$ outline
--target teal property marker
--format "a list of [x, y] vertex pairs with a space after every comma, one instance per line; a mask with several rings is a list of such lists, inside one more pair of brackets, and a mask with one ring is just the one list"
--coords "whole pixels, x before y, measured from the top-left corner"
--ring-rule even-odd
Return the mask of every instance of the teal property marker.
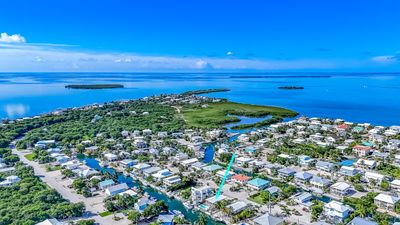
[[219, 188], [215, 197], [215, 199], [218, 199], [221, 193], [223, 187], [225, 183], [227, 177], [229, 173], [231, 167], [234, 161], [235, 157], [235, 153], [234, 152], [231, 158], [230, 162], [227, 168], [224, 176], [221, 183]]

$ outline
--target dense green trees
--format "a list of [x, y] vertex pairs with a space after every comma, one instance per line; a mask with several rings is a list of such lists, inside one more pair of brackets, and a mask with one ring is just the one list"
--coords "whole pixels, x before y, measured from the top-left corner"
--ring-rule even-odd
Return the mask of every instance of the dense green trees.
[[56, 218], [63, 219], [65, 218], [81, 216], [85, 209], [83, 203], [72, 204], [67, 202], [54, 190], [50, 189], [35, 176], [31, 167], [27, 167], [21, 164], [16, 164], [16, 174], [21, 178], [21, 181], [9, 187], [0, 187], [0, 224], [27, 224], [25, 225], [35, 224], [47, 218]]

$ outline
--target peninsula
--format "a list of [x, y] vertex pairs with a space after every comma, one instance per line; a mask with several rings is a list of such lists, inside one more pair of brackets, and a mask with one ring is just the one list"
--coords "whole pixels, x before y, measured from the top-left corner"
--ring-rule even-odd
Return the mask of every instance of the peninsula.
[[305, 88], [301, 86], [281, 86], [279, 87], [278, 88], [278, 89], [289, 90], [300, 90]]
[[226, 92], [230, 91], [230, 89], [222, 88], [217, 88], [215, 89], [203, 89], [199, 90], [189, 91], [182, 93], [184, 95], [188, 95], [205, 94], [219, 92]]
[[118, 84], [75, 84], [77, 85], [74, 84], [70, 85], [66, 85], [65, 88], [72, 89], [111, 89], [120, 88], [124, 88], [124, 85]]

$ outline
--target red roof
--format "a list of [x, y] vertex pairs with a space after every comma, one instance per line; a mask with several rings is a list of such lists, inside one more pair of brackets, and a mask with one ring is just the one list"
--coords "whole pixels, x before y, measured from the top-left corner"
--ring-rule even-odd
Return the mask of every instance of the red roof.
[[337, 126], [337, 129], [348, 129], [348, 125], [346, 124], [341, 124]]
[[243, 182], [245, 182], [249, 180], [251, 178], [247, 176], [242, 174], [237, 174], [233, 176], [232, 179]]
[[372, 147], [366, 146], [357, 145], [353, 147], [353, 149], [358, 150], [364, 151], [368, 151], [372, 149], [370, 148]]

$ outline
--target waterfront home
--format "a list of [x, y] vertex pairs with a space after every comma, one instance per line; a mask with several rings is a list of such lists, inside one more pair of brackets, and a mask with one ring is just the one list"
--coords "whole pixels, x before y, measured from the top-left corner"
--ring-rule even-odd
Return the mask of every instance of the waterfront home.
[[108, 179], [100, 182], [99, 183], [98, 185], [101, 190], [103, 190], [107, 189], [107, 188], [112, 186], [116, 184], [115, 183], [112, 179]]
[[137, 197], [138, 195], [138, 193], [130, 189], [127, 190], [122, 192], [117, 195], [121, 195], [120, 196], [128, 195], [132, 197]]
[[212, 196], [212, 197], [206, 199], [206, 202], [208, 206], [212, 209], [213, 209], [215, 205], [219, 202], [223, 201], [223, 200], [227, 199], [227, 197], [221, 194], [217, 199], [216, 196]]
[[364, 218], [359, 217], [355, 217], [355, 219], [354, 217], [352, 221], [349, 221], [351, 222], [347, 225], [377, 225], [379, 224], [375, 222]]
[[290, 177], [293, 177], [294, 176], [296, 172], [295, 170], [291, 168], [286, 167], [278, 170], [278, 175], [280, 179], [286, 179]]
[[331, 193], [339, 197], [343, 197], [346, 196], [350, 193], [352, 186], [344, 182], [338, 182], [331, 185], [330, 190]]
[[134, 207], [138, 212], [143, 213], [143, 212], [147, 207], [156, 203], [156, 200], [148, 197], [149, 196], [144, 196], [140, 198], [139, 198], [137, 202], [134, 205]]
[[252, 224], [255, 225], [281, 225], [285, 224], [285, 222], [282, 218], [274, 216], [268, 213], [263, 214], [263, 215], [256, 218], [252, 220]]
[[298, 157], [298, 162], [300, 166], [307, 167], [315, 160], [313, 159], [309, 156], [305, 155], [301, 155], [299, 156]]
[[376, 205], [380, 208], [384, 210], [390, 211], [394, 211], [395, 207], [395, 205], [400, 199], [400, 198], [393, 196], [381, 193], [375, 197], [374, 200], [375, 205]]
[[352, 177], [356, 175], [361, 173], [362, 172], [358, 170], [353, 167], [346, 166], [342, 166], [338, 172], [339, 175], [345, 176]]
[[396, 179], [392, 181], [391, 181], [390, 185], [392, 189], [396, 190], [396, 191], [400, 192], [400, 180]]
[[174, 219], [175, 215], [171, 214], [159, 214], [157, 220], [157, 224], [164, 225], [174, 225]]
[[56, 219], [54, 218], [52, 219], [47, 219], [41, 222], [36, 224], [37, 225], [65, 225], [65, 223], [60, 222]]
[[238, 202], [234, 202], [226, 207], [230, 209], [232, 214], [234, 214], [234, 215], [239, 213], [244, 210], [248, 207], [247, 203], [246, 203], [242, 201], [236, 201]]
[[128, 187], [126, 183], [122, 183], [120, 184], [114, 185], [107, 188], [106, 187], [105, 193], [109, 196], [113, 196], [123, 192], [129, 189], [128, 188]]
[[55, 157], [55, 162], [52, 163], [55, 165], [60, 165], [69, 161], [70, 161], [70, 157], [63, 154], [59, 155]]
[[206, 172], [211, 173], [215, 171], [217, 171], [221, 169], [222, 169], [222, 167], [216, 164], [211, 164], [211, 165], [203, 167], [202, 166], [202, 170], [204, 170]]
[[317, 188], [323, 189], [330, 186], [332, 182], [330, 180], [317, 176], [313, 176], [313, 178], [311, 178], [310, 183], [313, 186]]
[[310, 173], [301, 171], [302, 172], [297, 172], [294, 177], [295, 177], [295, 182], [298, 183], [299, 183], [303, 184], [310, 181], [310, 179], [314, 176]]
[[168, 169], [164, 169], [160, 170], [153, 174], [152, 175], [155, 179], [159, 181], [167, 177], [172, 175], [171, 171]]
[[355, 154], [360, 157], [364, 157], [368, 156], [371, 152], [372, 148], [368, 146], [358, 145], [357, 145], [353, 147], [352, 150], [354, 153]]
[[207, 198], [212, 195], [213, 195], [213, 190], [211, 187], [207, 186], [202, 186], [204, 187], [195, 188], [197, 187], [191, 187], [191, 198], [194, 203], [201, 203]]
[[18, 176], [12, 175], [7, 177], [6, 176], [5, 180], [0, 182], [0, 187], [3, 187], [10, 186], [20, 181], [21, 180]]
[[318, 171], [328, 172], [329, 173], [334, 171], [335, 169], [335, 164], [329, 162], [321, 161], [317, 161], [317, 162], [315, 166]]
[[299, 204], [307, 208], [309, 208], [313, 205], [312, 201], [313, 197], [312, 194], [311, 194], [307, 192], [303, 192], [303, 193], [294, 194], [296, 195], [289, 197]]
[[131, 167], [135, 165], [135, 161], [134, 161], [130, 159], [125, 159], [119, 162], [119, 163], [122, 167], [127, 168]]
[[100, 172], [91, 168], [87, 168], [88, 167], [84, 168], [77, 168], [79, 169], [73, 171], [76, 171], [78, 176], [82, 178], [88, 178], [95, 175], [101, 174]]
[[262, 190], [269, 186], [271, 182], [270, 181], [259, 178], [254, 178], [256, 179], [253, 179], [249, 181], [248, 181], [246, 185], [251, 188], [257, 190]]
[[352, 210], [353, 209], [348, 206], [343, 204], [343, 203], [334, 200], [327, 203], [325, 203], [324, 206], [323, 211], [325, 216], [335, 223], [342, 223], [350, 214], [350, 213]]
[[174, 176], [167, 177], [163, 179], [163, 183], [168, 186], [171, 186], [181, 183], [182, 180], [179, 175], [172, 175]]
[[161, 170], [161, 168], [159, 167], [152, 167], [148, 168], [142, 171], [142, 172], [144, 176], [144, 177], [148, 177], [151, 176], [157, 172]]
[[244, 185], [252, 178], [242, 174], [237, 174], [233, 176], [232, 175], [232, 180], [236, 183], [238, 183], [242, 185]]
[[72, 160], [61, 164], [61, 167], [64, 168], [71, 170], [75, 170], [76, 169], [80, 166], [80, 162], [77, 160]]
[[366, 172], [365, 171], [364, 178], [368, 183], [374, 182], [377, 185], [379, 185], [382, 181], [383, 180], [385, 179], [385, 176], [381, 174], [374, 172], [368, 172], [370, 171]]
[[104, 156], [105, 159], [110, 162], [112, 161], [116, 161], [118, 159], [117, 155], [116, 155], [112, 153], [105, 153]]

